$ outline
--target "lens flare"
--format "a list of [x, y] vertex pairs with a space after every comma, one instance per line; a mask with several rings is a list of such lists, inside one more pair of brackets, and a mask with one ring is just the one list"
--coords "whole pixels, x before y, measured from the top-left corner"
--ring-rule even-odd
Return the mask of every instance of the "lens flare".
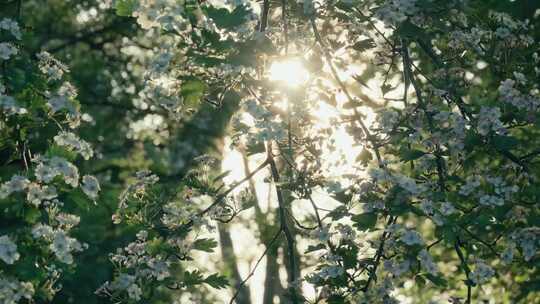
[[290, 87], [296, 87], [301, 85], [305, 83], [309, 78], [309, 73], [305, 67], [300, 59], [289, 59], [285, 60], [279, 61], [273, 63], [270, 67], [269, 72], [269, 79], [272, 81], [277, 81], [282, 82], [286, 85]]

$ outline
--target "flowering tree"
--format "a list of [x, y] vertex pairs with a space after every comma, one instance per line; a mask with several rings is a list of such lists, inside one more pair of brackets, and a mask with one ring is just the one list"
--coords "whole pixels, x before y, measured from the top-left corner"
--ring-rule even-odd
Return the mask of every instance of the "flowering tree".
[[79, 169], [74, 163], [79, 157], [88, 160], [94, 155], [89, 143], [81, 139], [74, 133], [85, 116], [80, 113], [76, 99], [77, 91], [65, 78], [69, 68], [45, 51], [36, 54], [27, 52], [24, 42], [26, 34], [15, 19], [3, 18], [0, 23], [2, 41], [0, 45], [2, 65], [2, 79], [0, 85], [1, 128], [2, 146], [2, 176], [4, 180], [0, 186], [0, 195], [2, 210], [2, 227], [0, 239], [0, 257], [2, 264], [0, 283], [0, 299], [2, 303], [12, 303], [40, 301], [51, 301], [61, 286], [60, 281], [64, 272], [69, 271], [74, 263], [74, 255], [88, 246], [72, 236], [71, 230], [79, 224], [79, 216], [72, 214], [86, 204], [97, 201], [100, 188], [98, 180], [92, 175], [80, 176]]
[[[266, 284], [263, 303], [272, 303], [277, 292], [281, 303], [410, 303], [538, 302], [538, 156], [539, 58], [538, 4], [522, 1], [478, 1], [402, 0], [332, 1], [237, 1], [118, 0], [95, 2], [99, 10], [85, 9], [79, 19], [115, 11], [113, 26], [130, 19], [138, 27], [106, 34], [121, 53], [111, 48], [103, 53], [119, 58], [110, 70], [111, 96], [129, 103], [97, 102], [112, 109], [95, 111], [97, 119], [81, 113], [76, 91], [65, 79], [69, 68], [47, 52], [26, 52], [24, 44], [32, 41], [19, 26], [21, 1], [13, 1], [14, 15], [1, 21], [0, 57], [3, 73], [0, 88], [3, 168], [0, 201], [5, 211], [0, 233], [0, 300], [7, 303], [53, 301], [54, 294], [61, 289], [61, 274], [77, 261], [75, 253], [87, 247], [69, 233], [79, 222], [77, 204], [100, 203], [98, 180], [90, 174], [79, 177], [78, 158], [95, 165], [108, 183], [110, 197], [121, 187], [109, 229], [123, 233], [119, 248], [109, 251], [98, 249], [95, 258], [108, 256], [111, 274], [95, 293], [114, 303], [217, 302], [206, 290], [230, 287], [229, 303], [251, 303], [247, 285], [262, 260], [277, 267], [278, 248], [282, 249], [286, 286]], [[219, 245], [214, 236], [217, 227], [224, 258], [228, 249], [226, 224], [235, 221], [255, 222], [265, 249], [243, 278], [232, 259], [230, 275], [210, 271], [197, 260], [201, 252], [209, 254]], [[108, 140], [132, 143], [128, 154], [115, 159], [104, 144], [96, 161], [91, 145], [74, 133], [81, 120], [94, 123], [88, 130], [104, 128], [118, 113], [125, 117], [109, 135]], [[230, 183], [220, 168], [226, 135], [232, 143], [231, 149], [243, 152], [245, 177]], [[275, 212], [262, 213], [254, 180], [264, 173], [275, 201]], [[104, 29], [77, 38], [93, 46]], [[111, 178], [111, 167], [122, 173], [124, 178]], [[59, 51], [69, 44], [70, 39], [51, 48]], [[85, 49], [77, 49], [82, 63]]]

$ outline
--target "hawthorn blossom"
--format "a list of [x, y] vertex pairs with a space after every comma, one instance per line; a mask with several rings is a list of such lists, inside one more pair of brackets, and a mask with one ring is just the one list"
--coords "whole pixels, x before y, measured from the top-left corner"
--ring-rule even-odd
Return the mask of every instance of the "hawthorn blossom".
[[494, 195], [489, 195], [485, 194], [487, 195], [483, 195], [479, 198], [479, 202], [481, 205], [494, 206], [500, 206], [504, 205], [504, 199], [498, 196]]
[[65, 231], [61, 230], [54, 231], [54, 233], [52, 242], [49, 247], [55, 255], [57, 259], [61, 262], [68, 264], [73, 264], [73, 257], [72, 253], [76, 251], [82, 251], [83, 247], [77, 240], [73, 238], [68, 236]]
[[51, 54], [45, 51], [43, 51], [36, 55], [39, 60], [39, 68], [42, 73], [46, 75], [49, 81], [54, 81], [59, 80], [63, 77], [64, 73], [69, 72], [69, 68], [51, 55]]
[[11, 35], [15, 37], [17, 40], [21, 40], [22, 36], [22, 35], [19, 24], [14, 20], [9, 18], [5, 18], [1, 20], [0, 21], [0, 29], [5, 30], [11, 33]]
[[27, 201], [31, 204], [37, 207], [40, 206], [43, 201], [47, 200], [51, 200], [57, 197], [57, 192], [55, 187], [46, 185], [42, 186], [36, 183], [32, 183], [28, 186], [27, 195]]
[[52, 239], [52, 237], [54, 233], [54, 231], [52, 227], [48, 225], [40, 223], [37, 223], [32, 229], [32, 236], [36, 239], [42, 239], [40, 238], [48, 239]]
[[54, 137], [54, 140], [57, 145], [65, 147], [69, 150], [75, 151], [76, 152], [83, 156], [84, 159], [86, 160], [90, 159], [93, 155], [93, 151], [89, 143], [79, 138], [78, 136], [71, 132], [65, 132], [63, 131]]
[[483, 261], [482, 260], [478, 260], [474, 265], [474, 269], [470, 274], [470, 278], [475, 284], [479, 284], [480, 285], [487, 282], [495, 275], [495, 271], [488, 265]]
[[506, 133], [506, 129], [501, 121], [500, 122], [501, 112], [498, 107], [494, 107], [482, 106], [478, 115], [478, 132], [482, 135], [487, 135], [491, 132], [502, 134]]
[[407, 231], [403, 232], [399, 240], [407, 245], [411, 246], [416, 245], [421, 245], [425, 244], [421, 236], [417, 231], [413, 230], [405, 230]]
[[10, 96], [4, 95], [0, 92], [0, 108], [4, 111], [9, 115], [18, 115], [27, 114], [28, 110], [25, 108], [20, 106], [14, 98]]
[[409, 260], [404, 260], [400, 262], [394, 262], [390, 260], [386, 260], [384, 263], [384, 268], [396, 277], [402, 276], [404, 274], [410, 269], [411, 263]]
[[26, 177], [19, 175], [16, 175], [12, 176], [11, 180], [0, 185], [0, 199], [3, 199], [9, 196], [11, 193], [16, 192], [21, 192], [27, 189], [27, 188], [30, 184], [30, 181]]
[[418, 257], [419, 257], [422, 268], [432, 275], [437, 275], [439, 272], [437, 265], [433, 262], [433, 259], [426, 249], [422, 249], [419, 253]]
[[4, 60], [8, 60], [9, 59], [13, 56], [18, 54], [18, 50], [12, 43], [6, 42], [0, 42], [0, 59]]
[[85, 194], [89, 196], [93, 200], [97, 199], [99, 191], [101, 190], [100, 187], [98, 180], [94, 176], [86, 175], [82, 177], [82, 183], [81, 188]]
[[317, 274], [319, 276], [324, 279], [332, 278], [336, 278], [343, 274], [345, 272], [344, 271], [343, 267], [335, 265], [333, 266], [327, 266], [322, 268]]
[[516, 247], [515, 243], [510, 243], [504, 250], [501, 254], [500, 258], [503, 263], [508, 265], [509, 264], [513, 261], [514, 253]]
[[443, 215], [448, 216], [456, 213], [457, 211], [455, 207], [449, 202], [444, 202], [440, 204], [439, 210]]
[[477, 188], [481, 185], [481, 181], [479, 177], [475, 175], [476, 176], [471, 176], [467, 177], [466, 184], [462, 185], [459, 191], [459, 194], [464, 195], [466, 196], [470, 194]]
[[9, 304], [14, 304], [18, 303], [23, 299], [24, 299], [30, 302], [35, 292], [34, 285], [30, 282], [20, 281], [16, 279], [6, 276], [2, 276], [0, 279], [0, 299], [2, 303]]
[[0, 237], [0, 259], [4, 261], [4, 262], [8, 264], [12, 264], [20, 258], [20, 254], [17, 251], [17, 245], [6, 235], [4, 235]]

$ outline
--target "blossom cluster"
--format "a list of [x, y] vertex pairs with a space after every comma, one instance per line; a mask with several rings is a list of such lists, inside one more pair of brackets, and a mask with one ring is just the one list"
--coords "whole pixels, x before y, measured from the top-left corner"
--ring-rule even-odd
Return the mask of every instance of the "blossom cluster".
[[[25, 147], [22, 152], [21, 168], [7, 176], [3, 174], [0, 183], [0, 200], [6, 220], [20, 221], [22, 224], [0, 236], [0, 303], [15, 303], [41, 301], [43, 297], [51, 297], [58, 291], [61, 284], [57, 284], [65, 268], [75, 263], [74, 254], [87, 248], [86, 244], [73, 237], [71, 230], [79, 224], [80, 220], [79, 216], [65, 212], [66, 205], [74, 203], [69, 195], [75, 195], [80, 190], [93, 200], [97, 199], [100, 188], [96, 177], [89, 175], [80, 176], [79, 169], [74, 162], [77, 156], [67, 159], [66, 154], [47, 145], [41, 150], [33, 149], [32, 153]], [[93, 154], [92, 147], [74, 133], [81, 115], [72, 100], [67, 97], [61, 102], [54, 99], [70, 94], [70, 98], [75, 98], [75, 89], [67, 82], [63, 81], [65, 74], [70, 69], [47, 52], [42, 52], [37, 55], [38, 61], [24, 61], [25, 66], [19, 70], [16, 63], [4, 66], [14, 73], [25, 73], [37, 71], [32, 77], [40, 81], [40, 85], [29, 84], [25, 92], [45, 87], [59, 92], [59, 96], [51, 97], [49, 91], [38, 91], [34, 93], [41, 98], [31, 103], [20, 97], [20, 93], [7, 77], [0, 87], [0, 113], [6, 122], [24, 116], [25, 120], [18, 120], [16, 128], [34, 134], [24, 141], [30, 146], [35, 139], [54, 142], [66, 152], [73, 151], [88, 160]], [[10, 42], [0, 42], [0, 59], [5, 60], [12, 60], [25, 51], [24, 46], [17, 48]], [[17, 41], [22, 39], [21, 29], [17, 22], [11, 19], [1, 19], [0, 24], [0, 31], [8, 31]], [[56, 133], [45, 135], [40, 128], [49, 123], [57, 127]], [[8, 129], [1, 129], [8, 137], [18, 138], [17, 132], [13, 132]], [[28, 281], [28, 273], [35, 275]], [[73, 130], [69, 132], [64, 131], [66, 127]], [[21, 61], [29, 57], [20, 56]], [[58, 114], [63, 109], [69, 110]]]
[[170, 269], [171, 262], [164, 256], [159, 254], [155, 256], [151, 254], [151, 250], [152, 240], [148, 240], [148, 233], [144, 230], [137, 233], [137, 240], [129, 244], [124, 248], [119, 248], [116, 253], [110, 255], [110, 259], [113, 264], [122, 269], [130, 272], [124, 272], [120, 274], [111, 282], [105, 282], [97, 291], [98, 294], [108, 295], [112, 292], [125, 292], [129, 298], [136, 301], [140, 300], [144, 286], [152, 281], [162, 281], [171, 276]]

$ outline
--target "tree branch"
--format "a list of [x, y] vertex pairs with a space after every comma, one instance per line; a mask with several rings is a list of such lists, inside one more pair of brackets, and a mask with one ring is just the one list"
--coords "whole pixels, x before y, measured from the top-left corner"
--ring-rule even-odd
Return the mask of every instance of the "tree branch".
[[275, 162], [272, 153], [272, 146], [269, 141], [267, 148], [268, 161], [270, 166], [271, 172], [273, 179], [276, 184], [275, 187], [278, 200], [279, 208], [280, 230], [284, 232], [287, 243], [288, 256], [289, 280], [289, 284], [288, 288], [291, 293], [291, 300], [293, 304], [299, 303], [297, 295], [296, 288], [294, 285], [296, 280], [296, 262], [294, 252], [295, 244], [294, 237], [291, 232], [287, 222], [286, 213], [286, 206], [282, 191], [279, 185], [280, 181], [279, 173]]

